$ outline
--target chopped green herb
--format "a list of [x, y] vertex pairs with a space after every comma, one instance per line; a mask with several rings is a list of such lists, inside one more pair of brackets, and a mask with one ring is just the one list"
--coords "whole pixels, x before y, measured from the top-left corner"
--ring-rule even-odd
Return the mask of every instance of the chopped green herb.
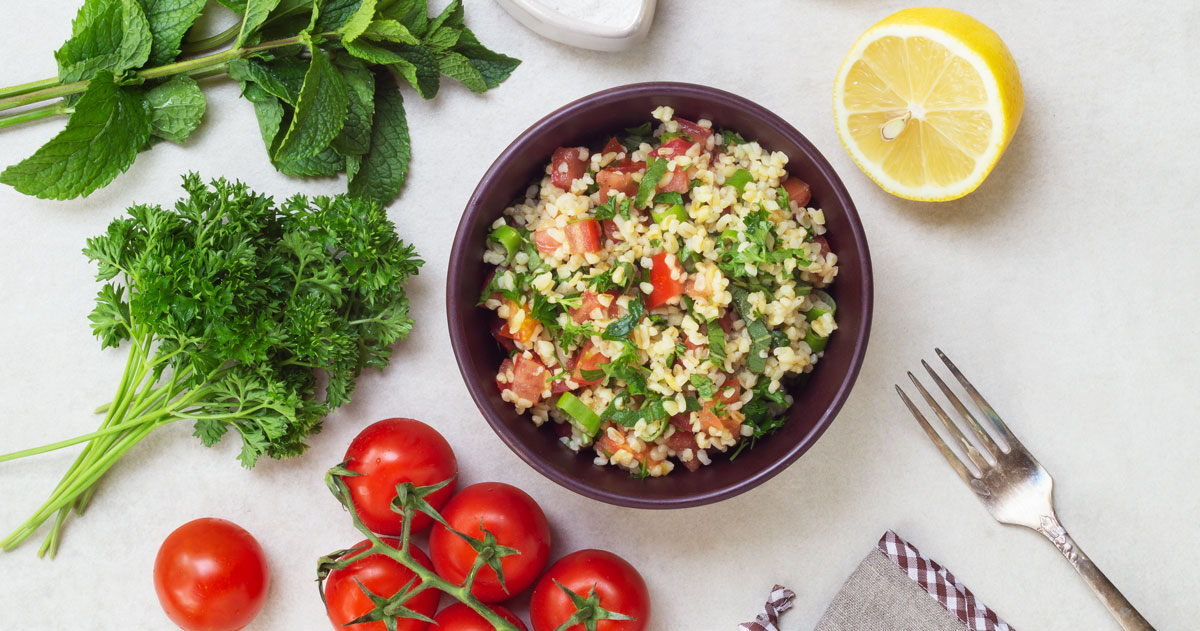
[[626, 220], [630, 220], [630, 210], [633, 200], [626, 198], [617, 199], [617, 195], [611, 195], [605, 203], [597, 206], [594, 211], [594, 217], [598, 220], [611, 220], [618, 214]]
[[628, 313], [610, 324], [604, 332], [602, 338], [610, 340], [621, 340], [626, 339], [637, 325], [645, 313], [644, 304], [641, 299], [634, 299], [629, 302], [628, 307]]
[[749, 171], [745, 169], [739, 169], [732, 175], [726, 179], [725, 185], [733, 187], [740, 194], [743, 192], [746, 185], [753, 181], [753, 177]]
[[729, 130], [724, 130], [723, 133], [724, 146], [730, 147], [746, 143], [746, 141], [736, 132]]
[[635, 200], [636, 207], [640, 208], [644, 208], [651, 197], [658, 183], [668, 170], [669, 160], [658, 158], [650, 158], [648, 166], [639, 185]]
[[675, 138], [682, 138], [692, 143], [693, 138], [685, 132], [666, 132], [661, 135], [660, 142], [665, 143]]
[[642, 143], [653, 144], [655, 139], [652, 134], [653, 128], [651, 123], [648, 121], [639, 126], [625, 129], [626, 136], [621, 140], [621, 144], [630, 152], [637, 150]]
[[724, 331], [716, 319], [708, 320], [709, 354], [710, 359], [716, 366], [723, 366], [726, 357], [725, 342], [725, 336]]
[[772, 346], [773, 340], [769, 328], [760, 320], [749, 320], [746, 327], [751, 337], [751, 344], [747, 356], [747, 368], [757, 374], [763, 374], [767, 360], [767, 355]]
[[683, 204], [684, 202], [681, 192], [665, 192], [664, 193], [660, 193], [653, 198], [653, 203], [670, 204]]
[[715, 386], [711, 379], [704, 375], [696, 374], [692, 374], [689, 380], [691, 384], [696, 390], [701, 400], [711, 400], [714, 395]]

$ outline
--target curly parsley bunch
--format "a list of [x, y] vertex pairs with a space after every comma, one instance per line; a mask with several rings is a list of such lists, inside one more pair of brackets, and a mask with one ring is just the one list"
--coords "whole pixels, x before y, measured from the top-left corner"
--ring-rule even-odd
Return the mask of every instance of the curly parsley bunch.
[[303, 453], [307, 437], [319, 431], [324, 415], [348, 401], [363, 368], [387, 366], [392, 344], [408, 336], [413, 326], [404, 286], [422, 264], [412, 246], [400, 241], [379, 203], [342, 196], [307, 198], [298, 195], [280, 205], [240, 184], [218, 179], [206, 186], [196, 174], [188, 174], [182, 184], [187, 194], [170, 209], [152, 205], [134, 205], [126, 216], [113, 221], [104, 235], [89, 240], [83, 252], [98, 265], [97, 280], [104, 281], [89, 319], [103, 349], [127, 343], [130, 352], [124, 374], [97, 433], [1, 457], [0, 462], [85, 442], [86, 448], [48, 500], [29, 520], [1, 543], [6, 551], [15, 547], [58, 513], [41, 553], [55, 549], [62, 524], [72, 509], [82, 511], [101, 476], [131, 447], [160, 426], [178, 420], [194, 421], [194, 434], [210, 447], [232, 430], [242, 439], [241, 463], [249, 469], [263, 455], [280, 459]]

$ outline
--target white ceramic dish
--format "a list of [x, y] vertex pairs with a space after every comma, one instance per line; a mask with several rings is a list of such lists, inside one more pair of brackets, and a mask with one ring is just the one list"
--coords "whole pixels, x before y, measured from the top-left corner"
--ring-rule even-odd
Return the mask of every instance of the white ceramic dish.
[[613, 27], [581, 20], [564, 14], [537, 0], [497, 0], [512, 16], [529, 29], [545, 37], [568, 45], [600, 51], [622, 51], [645, 37], [651, 25], [657, 0], [643, 0], [637, 14], [631, 23], [618, 27]]

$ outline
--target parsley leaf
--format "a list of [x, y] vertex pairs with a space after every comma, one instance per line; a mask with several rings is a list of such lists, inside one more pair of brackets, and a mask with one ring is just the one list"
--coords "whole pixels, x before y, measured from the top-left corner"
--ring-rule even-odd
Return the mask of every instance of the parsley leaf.
[[696, 390], [701, 400], [711, 400], [714, 395], [715, 386], [712, 380], [707, 376], [699, 374], [692, 374], [689, 380], [691, 384]]
[[619, 142], [630, 152], [637, 150], [642, 143], [653, 144], [655, 139], [652, 134], [653, 128], [652, 123], [648, 121], [636, 127], [627, 128], [625, 131], [625, 137]]
[[668, 160], [660, 158], [650, 158], [648, 166], [639, 185], [635, 200], [636, 207], [641, 208], [645, 208], [647, 202], [653, 193], [657, 184], [666, 172], [669, 164]]
[[613, 340], [620, 340], [627, 339], [630, 334], [640, 321], [645, 312], [644, 304], [640, 298], [632, 300], [628, 303], [628, 313], [615, 321], [609, 324], [602, 336], [604, 339]]

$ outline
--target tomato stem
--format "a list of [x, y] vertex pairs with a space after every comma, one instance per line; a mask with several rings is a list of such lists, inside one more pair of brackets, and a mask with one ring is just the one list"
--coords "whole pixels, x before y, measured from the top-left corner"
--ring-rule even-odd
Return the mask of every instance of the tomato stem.
[[[403, 503], [401, 540], [399, 549], [389, 546], [363, 524], [350, 497], [349, 490], [342, 478], [346, 470], [343, 463], [326, 473], [326, 483], [335, 497], [348, 510], [355, 528], [364, 534], [370, 544], [367, 549], [350, 557], [325, 557], [318, 564], [318, 580], [323, 581], [328, 569], [346, 567], [355, 561], [376, 554], [383, 554], [401, 564], [419, 578], [420, 582], [411, 589], [391, 596], [383, 607], [385, 611], [393, 605], [402, 604], [418, 593], [427, 589], [436, 589], [453, 597], [473, 610], [490, 623], [496, 631], [520, 631], [517, 627], [491, 610], [471, 592], [474, 579], [480, 568], [497, 555], [496, 543], [485, 544], [463, 584], [459, 585], [447, 581], [417, 561], [410, 552], [411, 524], [417, 512], [417, 502], [441, 485], [417, 488], [408, 483], [407, 493], [411, 497]], [[424, 511], [437, 522], [446, 525], [444, 520], [427, 504]], [[451, 530], [463, 538], [470, 536]]]

